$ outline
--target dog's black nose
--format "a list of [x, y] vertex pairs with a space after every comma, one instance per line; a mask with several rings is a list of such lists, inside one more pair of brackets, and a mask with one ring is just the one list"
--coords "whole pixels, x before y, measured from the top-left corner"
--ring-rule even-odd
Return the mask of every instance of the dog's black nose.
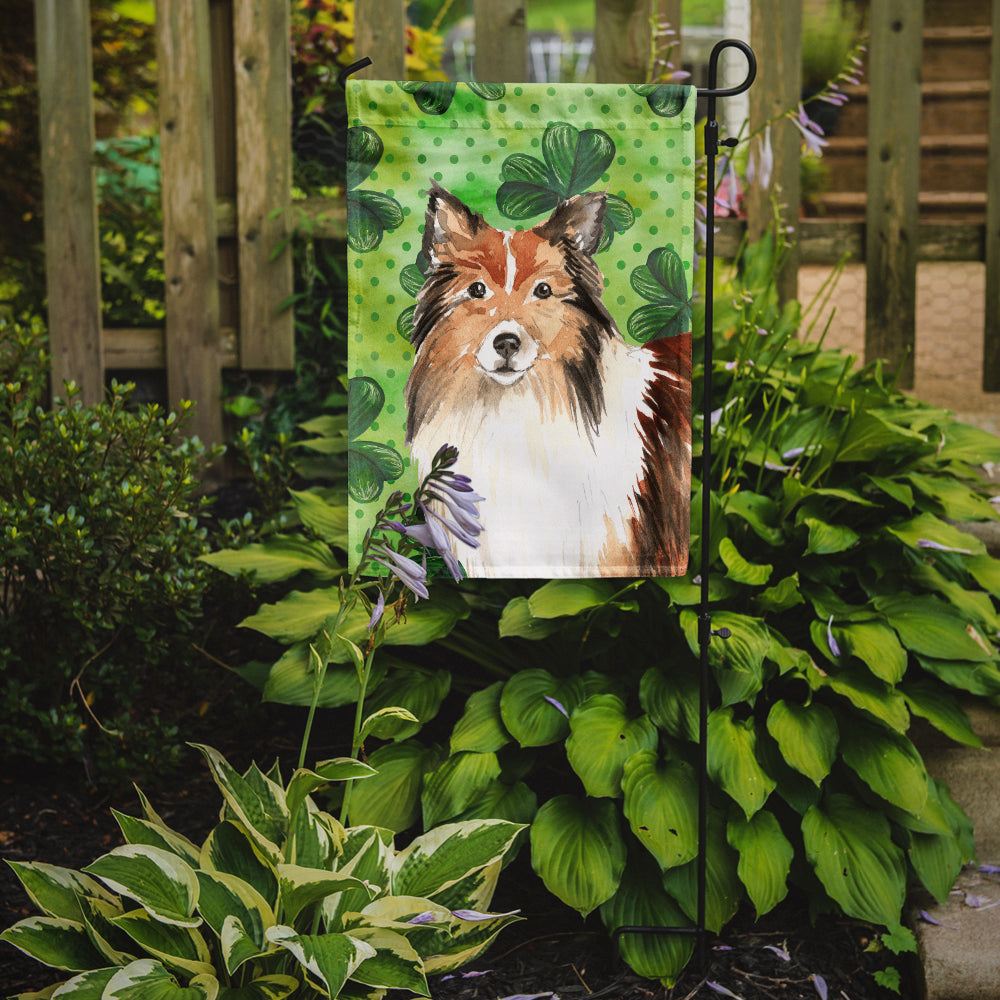
[[520, 339], [516, 334], [507, 332], [498, 335], [494, 338], [493, 345], [495, 351], [502, 357], [505, 362], [509, 362], [521, 345]]

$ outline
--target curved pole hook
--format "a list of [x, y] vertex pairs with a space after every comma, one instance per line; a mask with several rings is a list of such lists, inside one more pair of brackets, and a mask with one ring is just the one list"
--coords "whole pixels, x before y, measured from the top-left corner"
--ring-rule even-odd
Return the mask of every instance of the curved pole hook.
[[[756, 57], [750, 45], [740, 39], [725, 39], [716, 43], [712, 50], [709, 60], [709, 88], [698, 89], [698, 95], [713, 98], [733, 96], [746, 92], [755, 80], [757, 69]], [[720, 55], [727, 48], [736, 48], [743, 52], [749, 65], [747, 75], [742, 83], [734, 87], [717, 89], [718, 63]]]
[[337, 82], [341, 89], [346, 89], [346, 82], [349, 76], [373, 64], [372, 59], [366, 56], [359, 60], [342, 68], [337, 76]]

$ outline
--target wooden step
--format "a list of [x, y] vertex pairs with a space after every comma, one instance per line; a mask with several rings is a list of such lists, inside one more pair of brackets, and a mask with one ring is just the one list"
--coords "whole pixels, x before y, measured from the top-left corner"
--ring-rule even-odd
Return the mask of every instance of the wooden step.
[[[986, 135], [922, 136], [920, 140], [920, 188], [929, 191], [986, 191], [988, 164], [988, 145]], [[832, 136], [824, 152], [824, 158], [829, 165], [830, 183], [833, 191], [861, 191], [866, 187], [868, 142], [865, 136]]]
[[[922, 84], [921, 135], [944, 135], [955, 132], [958, 127], [964, 134], [988, 132], [989, 96], [989, 80], [974, 80], [970, 81], [936, 81]], [[836, 131], [836, 136], [867, 135], [869, 86], [864, 83], [846, 89], [850, 101], [842, 108]]]
[[923, 53], [921, 63], [921, 78], [926, 83], [962, 80], [988, 80], [990, 75], [990, 49], [992, 34], [990, 25], [976, 25], [968, 27], [951, 26], [926, 27], [923, 34]]
[[[981, 223], [985, 217], [986, 201], [985, 192], [919, 192], [919, 213], [922, 220], [943, 220]], [[863, 191], [849, 192], [831, 192], [820, 195], [815, 199], [826, 217], [847, 219], [864, 220], [866, 215], [867, 197]]]
[[991, 0], [924, 0], [924, 28], [953, 25], [958, 21], [965, 25], [987, 25], [991, 23]]

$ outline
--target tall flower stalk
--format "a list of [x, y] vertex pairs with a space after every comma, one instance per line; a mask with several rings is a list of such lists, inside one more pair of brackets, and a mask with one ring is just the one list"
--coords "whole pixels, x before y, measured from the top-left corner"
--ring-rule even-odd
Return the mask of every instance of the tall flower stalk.
[[[357, 568], [341, 586], [339, 610], [327, 620], [309, 648], [310, 670], [313, 675], [313, 694], [300, 748], [299, 766], [303, 768], [328, 666], [338, 645], [346, 650], [357, 672], [358, 694], [351, 743], [351, 757], [361, 758], [365, 739], [384, 717], [416, 721], [412, 714], [401, 708], [386, 708], [366, 717], [364, 707], [375, 654], [385, 637], [386, 630], [405, 618], [408, 602], [428, 598], [428, 554], [439, 557], [455, 581], [462, 580], [462, 569], [453, 547], [456, 542], [475, 549], [481, 529], [477, 506], [484, 498], [475, 493], [468, 478], [452, 470], [458, 458], [458, 449], [446, 444], [439, 450], [410, 503], [400, 491], [392, 493], [365, 536]], [[342, 632], [345, 622], [360, 604], [369, 616], [363, 649]], [[346, 786], [341, 818], [346, 822], [351, 785]]]

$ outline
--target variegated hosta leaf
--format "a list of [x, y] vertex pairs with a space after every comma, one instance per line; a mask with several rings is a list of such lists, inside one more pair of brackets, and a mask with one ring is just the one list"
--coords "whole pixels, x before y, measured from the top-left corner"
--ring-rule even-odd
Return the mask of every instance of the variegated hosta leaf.
[[206, 757], [216, 783], [228, 807], [239, 821], [245, 826], [268, 859], [276, 863], [280, 857], [279, 845], [286, 835], [289, 817], [283, 788], [253, 768], [243, 777], [231, 767], [222, 755], [212, 748], [204, 745], [193, 744]]
[[737, 872], [759, 917], [768, 912], [788, 894], [787, 879], [794, 854], [794, 849], [783, 833], [775, 816], [766, 810], [761, 810], [748, 820], [743, 817], [736, 817], [729, 822], [727, 830], [728, 843], [740, 853]]
[[336, 860], [341, 850], [345, 834], [342, 825], [332, 816], [317, 809], [308, 798], [303, 806], [294, 815], [289, 840], [285, 847], [285, 857], [290, 862], [304, 867], [329, 870], [336, 867]]
[[[644, 859], [638, 855], [629, 861], [617, 892], [600, 907], [600, 915], [605, 926], [610, 933], [621, 927], [647, 926], [658, 927], [687, 927], [692, 923], [663, 888], [655, 865], [651, 859]], [[694, 936], [689, 934], [626, 934], [619, 938], [620, 955], [636, 973], [671, 986], [690, 959], [694, 945]]]
[[141, 959], [116, 972], [105, 988], [101, 1000], [216, 1000], [219, 994], [219, 984], [213, 975], [200, 975], [191, 980], [187, 987], [180, 986], [174, 976], [158, 962], [150, 959]]
[[363, 961], [351, 975], [351, 979], [368, 986], [389, 989], [404, 989], [421, 996], [430, 996], [421, 957], [403, 935], [385, 928], [360, 926], [351, 931], [351, 938], [365, 942], [375, 949], [375, 955]]
[[[270, 905], [250, 884], [226, 873], [198, 871], [200, 894], [198, 908], [207, 923], [221, 940], [227, 920], [237, 920], [243, 937], [249, 938], [257, 954], [267, 949], [264, 934], [267, 927], [274, 925], [275, 916]], [[231, 974], [249, 955], [244, 954], [245, 948], [240, 944], [240, 961], [230, 965], [231, 949], [226, 949], [227, 970]], [[230, 929], [230, 938], [233, 939], [234, 930]]]
[[333, 933], [318, 935], [298, 935], [290, 926], [276, 925], [266, 932], [269, 941], [289, 951], [306, 971], [311, 979], [326, 989], [331, 997], [337, 996], [347, 980], [364, 961], [375, 956], [375, 949], [367, 943], [343, 933]]
[[97, 880], [75, 870], [38, 862], [8, 861], [9, 865], [36, 907], [49, 916], [78, 921], [83, 917], [79, 897], [86, 895], [113, 903], [117, 900]]
[[102, 967], [106, 962], [95, 949], [83, 924], [79, 922], [57, 917], [34, 916], [20, 921], [0, 933], [0, 941], [5, 941], [42, 963], [51, 967], [75, 972]]
[[393, 894], [413, 895], [431, 898], [467, 876], [500, 860], [510, 848], [522, 826], [501, 820], [483, 820], [445, 824], [418, 837], [394, 858], [391, 885]]
[[292, 995], [300, 986], [300, 980], [288, 975], [273, 974], [260, 977], [247, 984], [237, 987], [223, 988], [220, 992], [217, 1000], [284, 1000]]
[[104, 956], [108, 965], [123, 966], [141, 956], [133, 940], [121, 931], [113, 922], [115, 918], [122, 915], [124, 911], [120, 902], [110, 903], [103, 899], [88, 896], [80, 898], [84, 921], [93, 944]]
[[434, 895], [434, 900], [452, 911], [465, 908], [485, 911], [489, 909], [496, 889], [500, 873], [506, 858], [499, 858], [493, 863], [473, 872]]
[[625, 762], [622, 784], [624, 795], [624, 813], [636, 837], [656, 860], [662, 870], [686, 863], [696, 856], [698, 848], [697, 781], [689, 764], [675, 760], [661, 761], [653, 750], [646, 750], [635, 754]]
[[337, 758], [319, 763], [313, 770], [303, 768], [296, 771], [289, 782], [285, 795], [285, 801], [289, 814], [294, 815], [306, 798], [318, 789], [331, 782], [371, 777], [377, 773], [375, 769], [364, 763], [353, 758]]
[[713, 710], [708, 718], [708, 733], [707, 762], [709, 777], [739, 804], [748, 818], [761, 808], [777, 784], [758, 763], [756, 752], [756, 735], [753, 718], [742, 721], [734, 720], [732, 706]]
[[129, 816], [113, 809], [111, 810], [128, 844], [142, 844], [159, 848], [173, 853], [193, 867], [197, 866], [200, 852], [198, 847], [187, 838], [164, 826], [150, 821]]
[[884, 925], [892, 925], [899, 922], [905, 891], [905, 866], [901, 849], [893, 843], [889, 824], [885, 816], [845, 794], [832, 794], [821, 803], [810, 808], [803, 819], [802, 827], [806, 856], [826, 890], [848, 916]]
[[207, 871], [216, 871], [232, 875], [253, 886], [272, 907], [277, 906], [278, 890], [277, 875], [273, 866], [250, 836], [243, 825], [232, 821], [224, 821], [216, 826], [201, 848], [200, 869]]
[[463, 910], [452, 910], [454, 920], [450, 934], [439, 941], [430, 954], [425, 956], [424, 969], [427, 974], [438, 974], [455, 970], [474, 960], [485, 951], [504, 927], [521, 919], [516, 911], [502, 914], [477, 914], [475, 919], [466, 919], [463, 915], [470, 912]]
[[194, 929], [160, 922], [150, 916], [145, 910], [138, 909], [114, 918], [111, 922], [123, 931], [148, 953], [164, 962], [168, 967], [182, 970], [189, 975], [209, 974], [213, 972], [210, 952], [202, 935]]
[[570, 721], [571, 733], [566, 742], [566, 754], [571, 767], [581, 780], [588, 796], [620, 798], [623, 767], [627, 759], [639, 750], [654, 750], [658, 741], [658, 731], [649, 717], [644, 715], [632, 720], [627, 716], [624, 702], [615, 695], [599, 694], [590, 697], [573, 711]]
[[339, 872], [318, 870], [295, 865], [279, 864], [277, 869], [279, 878], [282, 909], [285, 918], [293, 922], [305, 907], [346, 889], [360, 889], [369, 893], [369, 899], [374, 895], [374, 891], [369, 889], [360, 879]]
[[114, 849], [83, 870], [100, 878], [110, 889], [139, 903], [151, 916], [164, 923], [185, 927], [196, 927], [202, 921], [195, 913], [199, 891], [198, 880], [192, 867], [172, 852], [143, 844], [128, 844]]
[[809, 778], [818, 786], [830, 772], [835, 758], [839, 737], [839, 731], [833, 712], [826, 706], [818, 702], [805, 705], [779, 700], [773, 704], [767, 719], [767, 730], [778, 743], [783, 758], [792, 767]]
[[57, 1000], [101, 1000], [106, 986], [119, 970], [119, 966], [92, 970], [73, 977], [60, 985], [50, 993], [51, 987], [43, 993], [21, 994], [11, 1000], [27, 1000], [33, 998], [51, 997]]
[[360, 880], [367, 887], [345, 890], [324, 899], [322, 903], [323, 919], [327, 930], [343, 929], [342, 918], [345, 913], [360, 911], [369, 904], [372, 892], [385, 892], [389, 886], [392, 849], [391, 832], [372, 827], [355, 827], [348, 830], [337, 868], [341, 874], [350, 875]]
[[532, 825], [530, 834], [532, 866], [552, 893], [585, 916], [613, 895], [618, 887], [626, 863], [626, 847], [621, 835], [616, 805], [609, 800], [562, 795], [550, 799], [541, 806]]

